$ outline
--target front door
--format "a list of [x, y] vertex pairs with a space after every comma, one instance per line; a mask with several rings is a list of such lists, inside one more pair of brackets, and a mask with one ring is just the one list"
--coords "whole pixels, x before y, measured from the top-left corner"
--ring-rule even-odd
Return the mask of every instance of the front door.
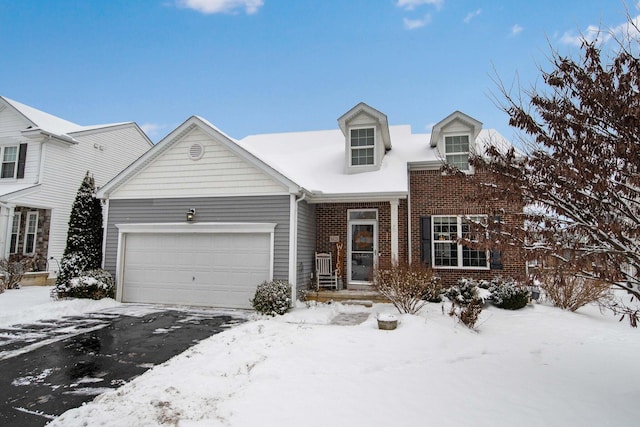
[[377, 253], [377, 211], [373, 210], [368, 210], [364, 211], [349, 211], [349, 255], [348, 272], [350, 284], [357, 284], [368, 285], [372, 282], [374, 267], [376, 263]]

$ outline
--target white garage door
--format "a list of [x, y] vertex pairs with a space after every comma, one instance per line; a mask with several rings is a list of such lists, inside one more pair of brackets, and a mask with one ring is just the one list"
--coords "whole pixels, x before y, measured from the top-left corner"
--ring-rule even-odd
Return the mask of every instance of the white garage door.
[[253, 297], [258, 284], [270, 278], [271, 248], [271, 235], [267, 233], [127, 233], [124, 255], [122, 301], [129, 302], [158, 303], [237, 308], [251, 308], [249, 299]]

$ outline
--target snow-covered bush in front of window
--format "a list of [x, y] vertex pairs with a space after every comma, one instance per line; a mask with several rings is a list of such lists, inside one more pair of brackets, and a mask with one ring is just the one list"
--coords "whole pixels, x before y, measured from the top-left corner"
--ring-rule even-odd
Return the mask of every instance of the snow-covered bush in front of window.
[[492, 303], [498, 307], [505, 309], [515, 310], [523, 308], [528, 304], [530, 297], [530, 293], [528, 289], [514, 280], [513, 278], [507, 278], [497, 277], [492, 280], [489, 288]]
[[442, 289], [439, 276], [435, 275], [433, 271], [420, 265], [413, 265], [395, 264], [387, 267], [379, 267], [374, 270], [374, 277], [373, 286], [376, 291], [388, 299], [397, 308], [400, 313], [415, 314], [428, 302], [439, 302]]
[[476, 301], [481, 303], [482, 301], [478, 293], [478, 284], [475, 280], [468, 278], [460, 278], [457, 283], [445, 291], [445, 296], [453, 303], [464, 306]]
[[258, 285], [253, 299], [250, 300], [253, 307], [258, 313], [272, 316], [285, 314], [289, 309], [291, 305], [291, 287], [289, 283], [285, 281], [273, 280], [275, 281], [266, 281]]
[[72, 277], [66, 285], [60, 285], [56, 287], [56, 291], [58, 298], [88, 298], [96, 300], [104, 298], [113, 298], [115, 295], [115, 283], [113, 277], [108, 271], [101, 269], [95, 269], [79, 273], [76, 277]]

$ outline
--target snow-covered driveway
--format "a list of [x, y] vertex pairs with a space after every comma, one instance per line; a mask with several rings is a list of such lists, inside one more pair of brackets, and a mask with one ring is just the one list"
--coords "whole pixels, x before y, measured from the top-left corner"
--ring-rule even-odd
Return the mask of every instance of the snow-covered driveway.
[[118, 305], [98, 312], [9, 326], [0, 327], [0, 425], [41, 426], [67, 410], [79, 406], [105, 391], [114, 390], [153, 367], [184, 351], [201, 340], [243, 321], [243, 316], [221, 311], [170, 308], [138, 305]]

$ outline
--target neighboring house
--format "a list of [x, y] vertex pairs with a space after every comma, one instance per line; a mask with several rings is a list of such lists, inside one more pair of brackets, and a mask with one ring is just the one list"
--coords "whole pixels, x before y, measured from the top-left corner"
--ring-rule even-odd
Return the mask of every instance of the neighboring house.
[[88, 170], [94, 177], [97, 186], [102, 185], [152, 147], [150, 140], [134, 122], [91, 126], [80, 126], [4, 97], [0, 97], [0, 259], [33, 257], [36, 270], [56, 272], [66, 243], [70, 210], [83, 178]]
[[[428, 264], [449, 284], [461, 276], [486, 278], [496, 275], [524, 275], [525, 265], [516, 252], [473, 250], [458, 244], [469, 216], [506, 223], [517, 221], [522, 208], [497, 201], [475, 205], [465, 199], [476, 189], [469, 181], [475, 174], [468, 164], [469, 153], [490, 141], [509, 145], [498, 133], [481, 129], [481, 122], [457, 111], [434, 126], [432, 134], [412, 134], [410, 126], [388, 126], [386, 115], [361, 102], [338, 119], [338, 126], [335, 130], [258, 135], [234, 140], [200, 117], [191, 117], [100, 190], [97, 195], [108, 201], [105, 267], [117, 275], [117, 300], [132, 302], [166, 303], [248, 308], [257, 284], [268, 279], [289, 280], [296, 294], [310, 285], [316, 252], [340, 252], [342, 289], [369, 288], [374, 265], [393, 261]], [[468, 172], [465, 177], [445, 175], [440, 171], [444, 160]]]

